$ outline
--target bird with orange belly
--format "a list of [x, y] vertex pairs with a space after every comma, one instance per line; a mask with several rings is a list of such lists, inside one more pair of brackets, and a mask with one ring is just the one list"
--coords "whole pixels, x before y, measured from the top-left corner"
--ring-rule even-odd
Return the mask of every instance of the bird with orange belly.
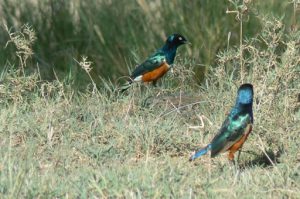
[[153, 82], [154, 85], [156, 85], [157, 80], [166, 74], [170, 68], [171, 68], [175, 58], [177, 49], [180, 45], [187, 44], [188, 42], [185, 37], [179, 34], [171, 34], [167, 39], [165, 45], [161, 48], [159, 49], [135, 69], [130, 77], [130, 79], [126, 84], [121, 87], [121, 92], [125, 91], [126, 90], [135, 82]]
[[236, 103], [227, 117], [218, 133], [207, 146], [201, 149], [195, 153], [190, 157], [190, 161], [192, 161], [211, 151], [211, 156], [212, 158], [222, 152], [229, 151], [228, 158], [229, 160], [234, 161], [234, 156], [235, 152], [239, 150], [243, 145], [252, 130], [253, 118], [252, 103], [253, 105], [253, 86], [250, 84], [244, 84], [239, 87], [237, 95]]

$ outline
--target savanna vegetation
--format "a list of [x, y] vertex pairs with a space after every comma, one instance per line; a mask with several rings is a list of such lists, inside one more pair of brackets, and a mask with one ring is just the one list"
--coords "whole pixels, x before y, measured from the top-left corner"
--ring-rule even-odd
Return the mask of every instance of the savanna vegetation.
[[[258, 1], [244, 0], [212, 1], [208, 0], [194, 1], [103, 0], [71, 1], [1, 0], [0, 5], [1, 26], [0, 31], [0, 64], [1, 68], [0, 85], [0, 198], [209, 198], [300, 198], [300, 60], [299, 1], [272, 0]], [[216, 133], [234, 102], [237, 89], [244, 82], [253, 83], [255, 95], [253, 132], [243, 147], [238, 167], [230, 164], [224, 154], [212, 159], [207, 155], [193, 162], [187, 160], [194, 150], [206, 145]], [[150, 85], [136, 85], [125, 93], [119, 93], [117, 88], [133, 68], [163, 43], [168, 34], [180, 31], [193, 45], [180, 47], [174, 69], [154, 87]]]

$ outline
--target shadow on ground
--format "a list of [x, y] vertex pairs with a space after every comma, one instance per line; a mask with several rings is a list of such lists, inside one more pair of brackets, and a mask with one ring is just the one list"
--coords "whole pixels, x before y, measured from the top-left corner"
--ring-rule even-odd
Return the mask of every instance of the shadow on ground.
[[258, 154], [256, 154], [254, 159], [247, 161], [241, 164], [240, 163], [240, 168], [243, 169], [256, 166], [265, 168], [270, 167], [272, 167], [281, 162], [279, 160], [284, 151], [282, 147], [281, 149], [276, 152], [269, 150], [264, 153]]

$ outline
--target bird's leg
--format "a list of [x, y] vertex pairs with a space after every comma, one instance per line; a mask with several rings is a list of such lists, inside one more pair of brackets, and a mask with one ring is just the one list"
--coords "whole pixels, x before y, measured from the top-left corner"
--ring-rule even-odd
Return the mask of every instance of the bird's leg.
[[233, 151], [229, 151], [228, 158], [230, 162], [233, 166], [236, 171], [240, 169], [239, 168], [238, 161], [236, 161], [235, 162], [234, 153]]
[[234, 152], [233, 154], [231, 151], [230, 151], [229, 150], [228, 159], [230, 163], [231, 166], [232, 164], [235, 168]]
[[237, 164], [238, 163], [239, 163], [240, 156], [241, 152], [241, 148], [238, 152]]
[[154, 87], [157, 87], [157, 80], [154, 80], [152, 83]]
[[234, 162], [234, 152], [230, 151], [229, 150], [228, 157], [228, 158], [230, 162]]

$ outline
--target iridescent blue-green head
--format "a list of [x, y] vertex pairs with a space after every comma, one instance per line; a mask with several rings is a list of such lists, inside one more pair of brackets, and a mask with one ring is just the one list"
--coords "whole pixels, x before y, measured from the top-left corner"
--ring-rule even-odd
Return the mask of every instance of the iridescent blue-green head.
[[173, 64], [176, 53], [177, 48], [181, 45], [189, 43], [185, 37], [184, 37], [180, 34], [171, 34], [167, 39], [165, 44], [162, 49], [163, 52], [165, 53], [168, 65], [169, 64]]
[[174, 48], [174, 47], [176, 48], [180, 46], [180, 45], [187, 44], [188, 42], [186, 38], [180, 34], [178, 34], [176, 33], [171, 35], [167, 38], [166, 43], [165, 45], [169, 47], [170, 48]]
[[254, 94], [253, 89], [253, 85], [248, 83], [244, 84], [243, 84], [239, 87], [236, 101], [236, 105], [252, 105], [253, 101], [253, 96]]

